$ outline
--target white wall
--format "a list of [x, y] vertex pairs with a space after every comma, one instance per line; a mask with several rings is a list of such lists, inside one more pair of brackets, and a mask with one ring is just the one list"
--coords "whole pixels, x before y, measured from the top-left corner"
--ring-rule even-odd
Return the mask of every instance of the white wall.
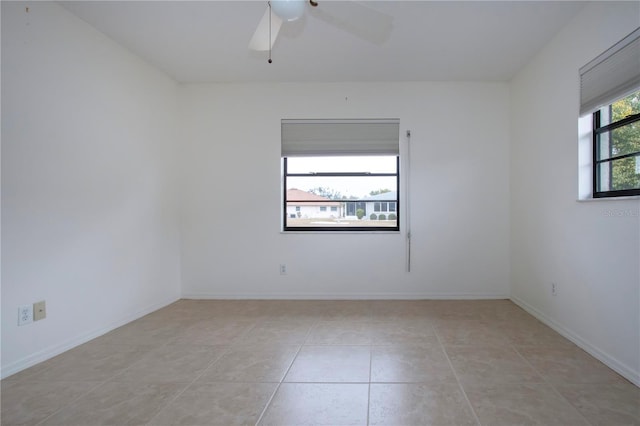
[[[183, 294], [188, 297], [324, 297], [328, 298], [509, 297], [509, 200], [508, 170], [509, 96], [507, 83], [371, 83], [291, 84], [209, 84], [188, 85], [180, 92], [184, 128], [181, 146], [184, 174], [182, 184], [182, 272]], [[401, 134], [412, 130], [410, 179], [413, 241], [412, 273], [406, 273], [406, 234], [281, 234], [280, 120], [285, 118], [401, 118]], [[279, 263], [287, 264], [287, 276], [279, 275]], [[263, 207], [258, 215], [255, 206]]]
[[[511, 237], [512, 261], [511, 284], [512, 298], [636, 383], [640, 385], [640, 200], [610, 200], [578, 202], [578, 110], [579, 92], [578, 69], [640, 25], [640, 2], [606, 3], [588, 5], [513, 81], [511, 87]], [[551, 282], [557, 283], [557, 296], [551, 296]]]
[[[177, 130], [176, 84], [52, 2], [2, 2], [2, 373], [3, 377], [179, 298], [180, 289], [178, 219], [175, 198], [175, 143]], [[17, 327], [17, 306], [47, 300], [47, 319], [22, 327]]]

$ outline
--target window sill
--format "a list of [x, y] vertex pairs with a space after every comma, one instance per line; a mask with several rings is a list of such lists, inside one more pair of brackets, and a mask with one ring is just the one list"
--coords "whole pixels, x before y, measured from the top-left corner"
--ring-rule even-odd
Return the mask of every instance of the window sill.
[[622, 197], [612, 197], [592, 198], [578, 199], [575, 201], [580, 202], [593, 202], [614, 201], [640, 201], [640, 196], [626, 196]]
[[370, 235], [374, 234], [379, 235], [394, 235], [401, 234], [403, 231], [280, 231], [280, 234], [286, 235], [289, 234], [309, 234], [320, 235], [324, 234], [337, 235], [342, 235], [347, 234], [354, 235], [363, 234]]

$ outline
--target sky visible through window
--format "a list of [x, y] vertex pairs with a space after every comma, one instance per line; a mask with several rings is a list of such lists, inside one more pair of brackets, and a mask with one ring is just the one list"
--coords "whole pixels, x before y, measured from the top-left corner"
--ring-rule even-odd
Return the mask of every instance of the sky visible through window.
[[[287, 162], [288, 174], [302, 173], [343, 172], [352, 173], [357, 172], [380, 173], [396, 173], [396, 156], [346, 156], [344, 157], [289, 157]], [[396, 176], [327, 177], [323, 176], [309, 176], [307, 177], [287, 177], [287, 189], [294, 188], [307, 191], [320, 187], [328, 189], [335, 193], [339, 193], [343, 199], [366, 198], [370, 193], [381, 189], [396, 190]]]

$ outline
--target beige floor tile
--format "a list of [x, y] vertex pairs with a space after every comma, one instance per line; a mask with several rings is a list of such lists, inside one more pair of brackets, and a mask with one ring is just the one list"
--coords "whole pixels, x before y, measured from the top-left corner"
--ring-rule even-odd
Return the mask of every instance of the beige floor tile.
[[448, 346], [511, 346], [511, 342], [506, 335], [497, 329], [478, 321], [466, 320], [451, 320], [447, 321], [438, 321], [435, 326], [435, 331], [443, 345]]
[[345, 345], [366, 345], [372, 343], [372, 331], [369, 322], [341, 320], [342, 321], [319, 321], [311, 330], [306, 342], [308, 344]]
[[576, 346], [571, 342], [549, 327], [538, 321], [521, 322], [523, 321], [506, 322], [506, 321], [501, 324], [496, 324], [495, 327], [500, 329], [509, 339], [514, 346], [519, 347], [530, 347], [571, 348]]
[[171, 343], [178, 345], [184, 344], [189, 345], [227, 345], [231, 344], [249, 331], [255, 324], [255, 320], [238, 320], [214, 319], [212, 320], [201, 320], [191, 325], [178, 333], [175, 338]]
[[540, 383], [545, 381], [512, 347], [447, 347], [446, 351], [457, 375], [461, 382], [466, 383]]
[[[115, 359], [109, 359], [111, 354], [122, 353], [123, 358], [131, 358], [130, 361], [134, 362], [158, 346], [151, 345], [109, 344], [101, 337], [92, 340], [60, 354], [4, 379], [3, 382], [14, 381], [39, 381], [52, 379], [57, 381], [57, 376], [63, 373], [69, 373], [70, 380], [75, 380], [72, 376], [76, 376], [81, 382], [84, 378], [78, 374], [74, 374], [70, 372], [66, 372], [68, 366], [72, 367], [77, 366], [81, 373], [88, 365], [100, 369], [99, 362], [97, 354], [104, 356], [105, 363], [112, 362], [118, 364]], [[44, 371], [53, 367], [57, 367], [50, 373], [43, 375]], [[101, 373], [96, 381], [103, 381], [104, 377]], [[120, 372], [121, 368], [116, 368], [116, 372]]]
[[443, 351], [439, 346], [430, 348], [402, 346], [377, 346], [372, 348], [371, 367], [371, 382], [394, 382], [409, 383], [422, 382], [431, 383], [456, 382], [455, 376]]
[[109, 379], [141, 359], [149, 352], [149, 347], [145, 346], [110, 344], [88, 344], [62, 354], [51, 361], [51, 366], [36, 375], [38, 381], [92, 381], [101, 382]]
[[232, 348], [208, 368], [199, 379], [200, 382], [280, 382], [290, 366], [300, 347], [296, 345], [259, 346], [252, 345], [250, 346], [236, 346]]
[[163, 345], [167, 343], [166, 341], [162, 343], [162, 345], [158, 344], [132, 343], [118, 343], [106, 338], [107, 334], [91, 340], [64, 353], [63, 355], [68, 355], [72, 356], [77, 353], [94, 352], [102, 352], [106, 350], [112, 352], [128, 352], [133, 351], [141, 353], [147, 353]]
[[556, 389], [575, 407], [586, 417], [593, 426], [640, 426], [640, 388], [628, 383], [619, 383], [617, 384], [591, 384], [569, 385], [556, 385]]
[[318, 301], [319, 315], [322, 319], [329, 320], [367, 321], [371, 319], [372, 311], [371, 301], [367, 300], [321, 300], [323, 301]]
[[[525, 314], [519, 315], [513, 315], [510, 319], [507, 314], [503, 315], [506, 319], [501, 318], [496, 315], [492, 317], [484, 316], [480, 321], [492, 329], [505, 335], [512, 344], [517, 343], [521, 346], [535, 346], [541, 343], [549, 344], [543, 340], [541, 342], [535, 341], [536, 336], [542, 334], [546, 335], [548, 334], [552, 344], [557, 343], [564, 338], [535, 318], [525, 312]], [[518, 330], [525, 331], [532, 335], [518, 336]], [[569, 345], [572, 343], [566, 340], [565, 344]], [[520, 337], [522, 341], [516, 340]]]
[[[483, 321], [490, 320], [509, 320], [531, 316], [518, 306], [509, 300], [505, 299], [499, 300], [478, 300], [456, 301], [445, 301], [437, 306], [450, 309], [457, 314], [467, 311], [478, 319]], [[441, 318], [447, 317], [446, 312], [442, 312]], [[451, 306], [447, 306], [449, 303]]]
[[483, 301], [459, 300], [441, 300], [434, 304], [434, 310], [437, 318], [441, 320], [443, 319], [450, 320], [481, 320], [486, 309], [486, 307], [480, 303], [475, 303]]
[[227, 308], [231, 308], [229, 301], [225, 300], [192, 300], [182, 299], [166, 307], [147, 315], [144, 319], [161, 319], [168, 320], [172, 322], [182, 319], [195, 320], [208, 319], [221, 316], [226, 316], [227, 311], [220, 313]]
[[184, 328], [183, 324], [165, 320], [147, 319], [143, 318], [132, 322], [116, 329], [108, 333], [101, 337], [104, 343], [115, 344], [152, 345], [156, 346], [163, 345], [176, 336]]
[[502, 426], [525, 425], [556, 426], [573, 426], [586, 425], [587, 423], [578, 411], [553, 390], [552, 386], [545, 384], [501, 384], [499, 385], [468, 385], [463, 386], [468, 397], [482, 425]]
[[110, 382], [102, 385], [71, 405], [61, 410], [43, 422], [42, 425], [78, 426], [117, 425], [140, 425], [147, 422], [185, 387], [185, 385], [171, 384], [114, 383]]
[[370, 392], [369, 425], [415, 425], [452, 426], [473, 425], [477, 424], [469, 405], [460, 388], [457, 384], [372, 384]]
[[171, 322], [173, 322], [180, 319], [180, 317], [185, 319], [192, 319], [198, 317], [196, 309], [190, 309], [185, 305], [183, 304], [184, 300], [180, 300], [148, 314], [138, 319], [143, 321], [150, 320], [163, 320], [166, 318], [171, 317]]
[[185, 426], [220, 425], [255, 425], [278, 384], [260, 383], [212, 383], [204, 384], [200, 383], [189, 386], [182, 394], [159, 413], [149, 424], [155, 426], [172, 426], [176, 425]]
[[484, 426], [526, 424], [575, 426], [590, 421], [593, 426], [640, 425], [640, 390], [514, 304], [507, 300], [463, 301], [413, 300], [409, 301], [251, 300], [182, 300], [2, 381], [2, 424], [115, 425], [152, 423], [159, 425], [254, 424], [264, 412], [263, 424], [367, 424], [367, 413], [371, 424], [423, 425], [473, 424], [461, 385]]
[[369, 382], [370, 358], [370, 348], [366, 346], [303, 346], [298, 354], [285, 378], [284, 382]]
[[402, 319], [404, 320], [383, 321], [375, 321], [370, 324], [372, 340], [372, 345], [382, 345], [425, 346], [427, 347], [438, 346], [438, 340], [433, 328], [429, 321]]
[[83, 395], [100, 383], [94, 382], [8, 382], [2, 381], [1, 424], [6, 426], [11, 425], [34, 425]]
[[519, 306], [509, 300], [501, 300], [497, 301], [489, 301], [492, 302], [487, 309], [483, 309], [481, 313], [481, 317], [483, 321], [499, 321], [518, 322], [522, 321], [526, 322], [533, 321], [531, 322], [537, 321], [532, 316]]
[[2, 380], [2, 383], [11, 382], [23, 381], [31, 379], [37, 375], [43, 372], [47, 369], [51, 367], [58, 359], [64, 357], [68, 352], [59, 355], [48, 360], [46, 360], [33, 366], [12, 375]]
[[436, 318], [437, 314], [434, 308], [434, 301], [424, 300], [374, 300], [371, 305], [372, 307], [372, 320], [377, 321], [410, 320], [412, 319], [427, 321]]
[[313, 321], [278, 320], [280, 321], [264, 321], [257, 324], [237, 342], [242, 345], [249, 344], [304, 344], [308, 334], [314, 323]]
[[[279, 301], [277, 300], [267, 300], [250, 299], [246, 300], [221, 300], [217, 310], [223, 313], [225, 317], [231, 314], [239, 314], [245, 318], [250, 318], [258, 320], [264, 316], [269, 314], [270, 309], [268, 308], [274, 303]], [[227, 306], [227, 302], [232, 301], [233, 303]]]
[[233, 318], [243, 320], [258, 318], [264, 310], [264, 301], [252, 300], [182, 300], [163, 309], [164, 316], [169, 316], [173, 319], [178, 318], [199, 319], [211, 319], [216, 318], [225, 319], [229, 319]]
[[198, 310], [194, 309], [193, 311], [181, 310], [172, 310], [168, 307], [151, 313], [138, 320], [144, 323], [153, 323], [162, 324], [169, 328], [174, 328], [178, 330], [181, 330], [202, 320], [211, 319], [211, 314], [205, 310]]
[[173, 344], [158, 348], [149, 354], [114, 378], [115, 381], [126, 382], [157, 383], [189, 383], [196, 379], [205, 369], [224, 353], [227, 347], [217, 346], [173, 345]]
[[323, 313], [324, 301], [320, 300], [269, 300], [265, 305], [262, 317], [267, 320], [272, 321], [283, 321], [290, 320], [309, 321], [313, 322], [321, 318]]
[[364, 384], [329, 384], [283, 383], [274, 397], [259, 425], [336, 425], [367, 425], [368, 385]]
[[590, 383], [619, 383], [625, 381], [618, 374], [579, 348], [537, 348], [530, 347], [526, 348], [518, 348], [518, 352], [549, 382], [554, 383], [567, 384]]

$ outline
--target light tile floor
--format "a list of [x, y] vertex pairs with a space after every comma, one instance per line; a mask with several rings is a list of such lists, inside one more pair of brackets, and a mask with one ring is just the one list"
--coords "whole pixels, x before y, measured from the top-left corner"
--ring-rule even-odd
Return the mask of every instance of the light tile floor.
[[509, 301], [204, 301], [182, 300], [83, 345], [2, 381], [2, 425], [255, 425], [509, 425], [640, 425], [640, 389], [633, 385]]

